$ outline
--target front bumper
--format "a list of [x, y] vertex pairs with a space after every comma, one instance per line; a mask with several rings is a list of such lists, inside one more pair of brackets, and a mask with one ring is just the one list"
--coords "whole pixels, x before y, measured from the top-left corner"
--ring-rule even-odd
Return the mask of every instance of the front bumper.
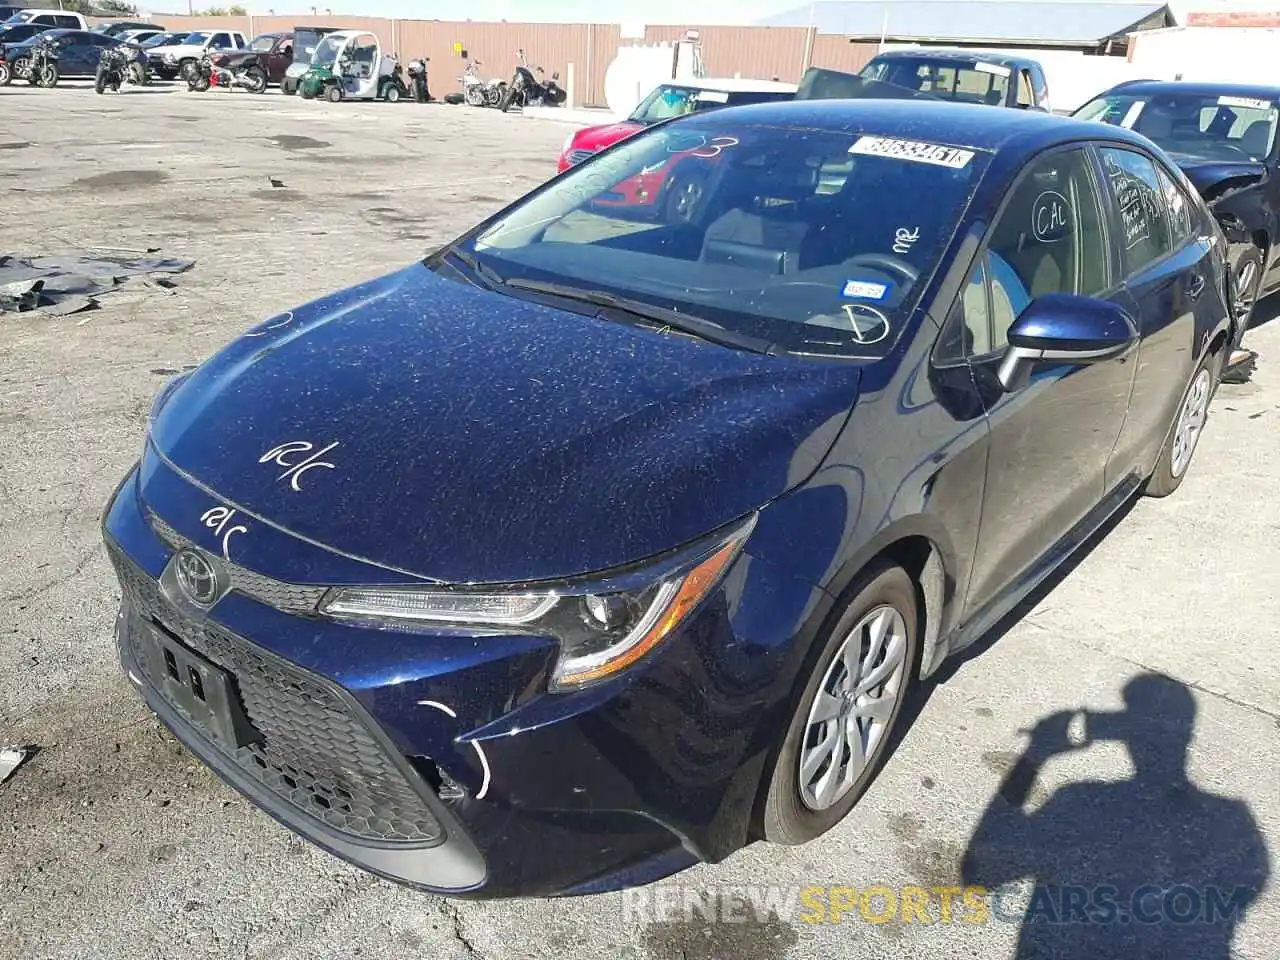
[[[286, 584], [254, 570], [235, 568], [232, 590], [207, 611], [193, 610], [173, 588], [172, 562], [178, 548], [193, 546], [218, 560], [198, 522], [179, 532], [155, 515], [199, 517], [217, 501], [150, 458], [121, 484], [104, 517], [104, 535], [123, 590], [118, 639], [123, 668], [156, 714], [196, 756], [275, 819], [323, 848], [385, 878], [437, 893], [466, 897], [544, 896], [604, 891], [656, 880], [700, 860], [718, 860], [744, 844], [767, 754], [789, 716], [790, 663], [798, 623], [807, 622], [825, 595], [752, 558], [667, 641], [658, 655], [614, 683], [568, 695], [539, 694], [553, 659], [545, 643], [526, 638], [406, 633], [334, 623], [305, 612], [321, 588]], [[205, 732], [170, 693], [152, 658], [140, 654], [147, 631], [155, 631], [231, 675], [259, 741], [230, 748]], [[253, 531], [264, 557], [282, 555], [292, 537], [259, 524]], [[306, 558], [318, 579], [352, 581], [333, 554]]]

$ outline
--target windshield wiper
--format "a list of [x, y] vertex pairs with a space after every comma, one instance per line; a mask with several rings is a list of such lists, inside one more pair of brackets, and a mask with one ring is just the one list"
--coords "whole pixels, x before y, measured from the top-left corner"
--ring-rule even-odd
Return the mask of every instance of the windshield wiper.
[[483, 286], [491, 288], [504, 285], [506, 281], [503, 277], [491, 268], [481, 262], [473, 255], [456, 245], [452, 245], [437, 253], [433, 259], [439, 260], [448, 257], [452, 257], [460, 262], [483, 281]]
[[503, 281], [506, 287], [554, 296], [573, 301], [593, 304], [625, 313], [657, 323], [659, 331], [666, 329], [682, 332], [721, 345], [763, 354], [771, 354], [779, 352], [772, 343], [764, 339], [729, 330], [713, 321], [694, 315], [619, 296], [603, 291], [583, 288], [551, 282], [514, 278]]

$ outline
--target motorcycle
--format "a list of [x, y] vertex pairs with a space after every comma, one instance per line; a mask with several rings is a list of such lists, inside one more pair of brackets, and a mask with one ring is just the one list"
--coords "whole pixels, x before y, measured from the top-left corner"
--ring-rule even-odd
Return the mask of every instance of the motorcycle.
[[463, 88], [463, 99], [466, 104], [479, 107], [496, 106], [500, 103], [508, 85], [496, 79], [485, 81], [480, 78], [478, 68], [483, 65], [478, 61], [468, 61], [463, 74], [458, 78]]
[[255, 62], [243, 67], [231, 68], [216, 65], [209, 53], [205, 53], [189, 73], [187, 80], [189, 90], [203, 92], [214, 86], [230, 89], [241, 87], [257, 94], [265, 92], [268, 80], [265, 71]]
[[118, 91], [124, 83], [142, 83], [141, 70], [137, 63], [133, 62], [124, 48], [120, 47], [105, 48], [100, 55], [99, 62], [95, 74], [95, 92], [102, 95], [108, 86], [114, 91]]
[[558, 72], [553, 73], [549, 81], [543, 82], [538, 78], [546, 74], [541, 65], [530, 70], [522, 48], [518, 52], [518, 61], [511, 84], [502, 96], [499, 106], [503, 113], [508, 112], [511, 106], [561, 106], [567, 99], [567, 92], [558, 86], [558, 81], [560, 76]]
[[430, 94], [428, 86], [427, 65], [429, 58], [424, 57], [409, 61], [408, 73], [415, 101], [421, 103], [431, 102], [435, 99]]
[[57, 46], [55, 42], [42, 35], [37, 40], [28, 59], [26, 78], [29, 84], [49, 88], [56, 86], [59, 78]]

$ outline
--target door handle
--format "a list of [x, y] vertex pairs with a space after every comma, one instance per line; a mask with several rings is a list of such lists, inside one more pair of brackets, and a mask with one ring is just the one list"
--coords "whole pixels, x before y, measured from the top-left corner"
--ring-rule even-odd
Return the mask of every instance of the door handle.
[[1204, 291], [1207, 285], [1204, 276], [1200, 274], [1193, 274], [1189, 280], [1187, 285], [1186, 292], [1189, 299], [1194, 300], [1198, 299]]

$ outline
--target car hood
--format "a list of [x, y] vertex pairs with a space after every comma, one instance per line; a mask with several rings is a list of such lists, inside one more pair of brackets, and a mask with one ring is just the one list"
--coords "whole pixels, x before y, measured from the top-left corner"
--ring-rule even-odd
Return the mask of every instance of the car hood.
[[412, 574], [451, 582], [542, 580], [609, 569], [675, 548], [751, 512], [809, 477], [826, 455], [858, 395], [858, 366], [752, 354], [535, 304], [446, 279], [417, 264], [266, 321], [214, 356], [174, 390], [151, 423], [151, 443], [173, 467], [227, 503], [334, 551]]
[[1268, 175], [1264, 164], [1251, 161], [1209, 161], [1175, 153], [1170, 155], [1190, 180], [1205, 200], [1211, 203], [1222, 198], [1227, 194], [1260, 182]]
[[203, 53], [204, 48], [198, 45], [177, 44], [173, 45], [163, 45], [146, 49], [147, 54], [162, 56], [166, 54], [172, 54]]
[[580, 131], [575, 135], [573, 147], [578, 149], [601, 150], [646, 128], [642, 124], [627, 120], [614, 123], [587, 128]]

